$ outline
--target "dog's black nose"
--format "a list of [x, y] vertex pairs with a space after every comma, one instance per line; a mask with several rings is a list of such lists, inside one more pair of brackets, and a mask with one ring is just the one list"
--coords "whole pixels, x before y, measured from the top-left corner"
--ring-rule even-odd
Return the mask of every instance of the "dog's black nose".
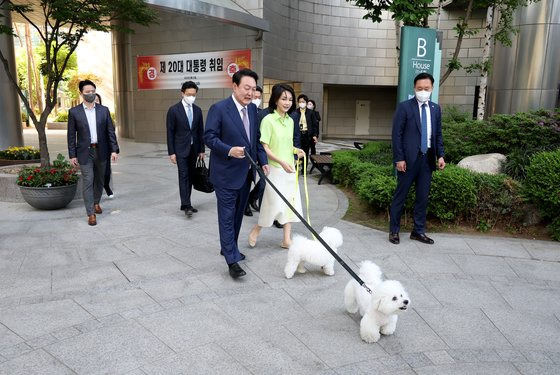
[[409, 301], [410, 300], [405, 300], [403, 301], [404, 305], [408, 305]]

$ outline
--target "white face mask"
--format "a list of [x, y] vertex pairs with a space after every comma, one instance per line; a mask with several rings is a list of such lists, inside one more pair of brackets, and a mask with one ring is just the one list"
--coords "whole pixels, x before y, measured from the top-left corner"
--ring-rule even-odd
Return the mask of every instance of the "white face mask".
[[305, 109], [307, 105], [306, 104], [305, 102], [301, 102], [300, 104], [299, 102], [299, 108], [301, 109]]
[[416, 90], [415, 95], [418, 101], [424, 103], [428, 101], [431, 95], [431, 93], [430, 91], [420, 90], [422, 91], [417, 91]]
[[260, 99], [253, 99], [252, 102], [254, 104], [258, 107], [260, 107], [262, 100]]
[[190, 105], [194, 104], [196, 97], [194, 96], [183, 96], [183, 99], [186, 104]]
[[312, 105], [311, 103], [307, 105], [307, 108], [311, 110], [315, 109], [314, 108], [313, 103]]

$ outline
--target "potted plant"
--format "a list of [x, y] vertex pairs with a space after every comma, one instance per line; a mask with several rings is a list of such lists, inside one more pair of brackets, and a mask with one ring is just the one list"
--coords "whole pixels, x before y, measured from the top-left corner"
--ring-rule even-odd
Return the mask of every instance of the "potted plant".
[[23, 147], [11, 147], [5, 150], [0, 151], [0, 166], [12, 165], [17, 164], [21, 164], [40, 163], [40, 151], [31, 146], [25, 146]]
[[71, 166], [62, 154], [58, 154], [57, 159], [53, 161], [52, 166], [42, 167], [25, 167], [19, 172], [17, 183], [20, 189], [21, 194], [26, 202], [37, 209], [52, 210], [66, 207], [73, 199], [76, 193], [78, 178], [77, 169]]

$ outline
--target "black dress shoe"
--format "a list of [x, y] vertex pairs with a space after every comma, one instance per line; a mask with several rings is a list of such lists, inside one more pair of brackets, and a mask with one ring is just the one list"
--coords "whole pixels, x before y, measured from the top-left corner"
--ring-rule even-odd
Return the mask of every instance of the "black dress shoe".
[[234, 263], [230, 265], [228, 265], [229, 269], [229, 273], [231, 277], [235, 279], [246, 275], [246, 272], [240, 267], [238, 263]]
[[246, 216], [253, 216], [253, 214], [248, 204], [245, 209], [244, 214]]
[[427, 244], [434, 244], [434, 240], [428, 237], [424, 234], [420, 234], [412, 232], [410, 236], [410, 239], [419, 241], [420, 242]]
[[249, 202], [250, 207], [255, 211], [260, 211], [260, 208], [258, 204], [258, 200], [254, 200]]
[[[241, 256], [240, 260], [242, 261], [246, 259], [246, 256], [242, 253], [240, 253], [240, 258]], [[221, 252], [220, 250], [220, 255], [224, 256], [222, 255], [224, 255], [222, 250]]]
[[390, 234], [389, 232], [389, 241], [394, 244], [399, 244], [400, 242], [399, 233], [395, 233], [391, 232]]
[[185, 209], [185, 215], [190, 218], [191, 216], [192, 218], [193, 212], [194, 212], [192, 207], [189, 207]]
[[274, 220], [273, 224], [275, 227], [280, 229], [284, 227], [284, 225], [279, 223], [277, 220]]

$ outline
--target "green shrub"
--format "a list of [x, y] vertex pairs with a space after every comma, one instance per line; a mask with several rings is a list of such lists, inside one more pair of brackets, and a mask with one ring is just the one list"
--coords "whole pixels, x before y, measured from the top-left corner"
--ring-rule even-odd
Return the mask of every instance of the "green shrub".
[[477, 227], [480, 231], [486, 231], [492, 228], [500, 222], [509, 227], [519, 227], [522, 221], [525, 210], [525, 204], [523, 199], [520, 194], [521, 184], [509, 177], [504, 175], [492, 175], [480, 173], [472, 173], [477, 197], [477, 203], [470, 213], [470, 219]]
[[350, 168], [353, 164], [357, 162], [357, 157], [355, 154], [359, 151], [349, 150], [343, 150], [332, 153], [333, 163], [333, 179], [338, 183], [346, 187], [350, 186], [352, 179]]
[[545, 218], [554, 219], [560, 217], [560, 149], [555, 151], [541, 152], [534, 155], [531, 159], [530, 164], [527, 168], [527, 175], [524, 184], [523, 194], [538, 207]]
[[11, 147], [5, 150], [0, 151], [0, 159], [11, 160], [29, 160], [40, 159], [40, 151], [36, 149], [32, 146], [24, 146], [22, 147]]
[[538, 111], [526, 113], [520, 113], [513, 115], [495, 115], [484, 121], [469, 120], [465, 121], [444, 121], [442, 129], [447, 162], [457, 163], [465, 157], [477, 154], [496, 152], [507, 155], [519, 150], [526, 150], [530, 155], [544, 149], [548, 150], [560, 147], [560, 109], [549, 111]]
[[456, 106], [447, 106], [443, 109], [442, 114], [442, 122], [446, 123], [453, 122], [461, 122], [472, 119], [472, 114], [466, 111], [462, 111]]
[[55, 122], [67, 122], [68, 120], [68, 112], [64, 111], [59, 111], [56, 116], [55, 118]]
[[382, 210], [388, 210], [390, 206], [397, 183], [394, 177], [381, 174], [369, 174], [364, 176], [358, 181], [356, 190], [359, 196], [366, 201], [372, 206]]
[[442, 171], [437, 172], [432, 175], [432, 179], [428, 209], [429, 213], [443, 221], [451, 221], [467, 214], [476, 204], [476, 191], [473, 173], [465, 169], [460, 168], [453, 165], [449, 165]]
[[553, 239], [557, 241], [560, 241], [560, 216], [559, 216], [551, 222], [548, 226], [548, 229]]

